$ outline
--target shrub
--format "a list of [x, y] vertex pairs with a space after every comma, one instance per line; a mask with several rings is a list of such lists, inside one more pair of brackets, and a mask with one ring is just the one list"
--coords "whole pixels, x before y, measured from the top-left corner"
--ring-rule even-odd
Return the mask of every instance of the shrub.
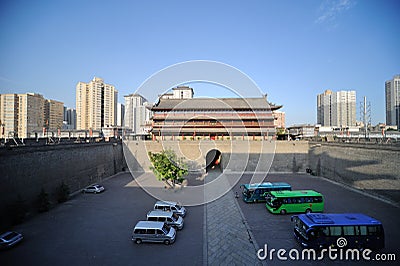
[[37, 201], [38, 211], [41, 212], [45, 212], [49, 210], [50, 205], [49, 196], [47, 192], [42, 188], [40, 193], [39, 193]]
[[66, 185], [63, 181], [62, 183], [59, 187], [57, 193], [57, 201], [60, 203], [67, 201], [69, 197], [69, 189], [68, 185]]

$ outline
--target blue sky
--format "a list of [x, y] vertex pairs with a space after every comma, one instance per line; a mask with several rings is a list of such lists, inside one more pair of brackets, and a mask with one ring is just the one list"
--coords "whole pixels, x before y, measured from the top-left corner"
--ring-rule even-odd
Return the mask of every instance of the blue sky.
[[[63, 101], [67, 107], [75, 107], [75, 86], [78, 81], [88, 82], [95, 76], [102, 77], [106, 83], [113, 84], [119, 92], [119, 102], [123, 102], [123, 96], [134, 92], [149, 76], [170, 65], [191, 60], [211, 60], [226, 63], [242, 71], [252, 78], [272, 102], [284, 105], [288, 125], [299, 123], [316, 123], [316, 95], [327, 89], [338, 90], [356, 90], [358, 104], [365, 95], [371, 103], [373, 124], [385, 121], [384, 96], [384, 82], [400, 72], [400, 2], [387, 0], [285, 1], [98, 1], [92, 0], [74, 1], [34, 1], [2, 0], [0, 4], [0, 93], [39, 92], [47, 98]], [[207, 96], [225, 96], [224, 89], [205, 85], [201, 94]]]

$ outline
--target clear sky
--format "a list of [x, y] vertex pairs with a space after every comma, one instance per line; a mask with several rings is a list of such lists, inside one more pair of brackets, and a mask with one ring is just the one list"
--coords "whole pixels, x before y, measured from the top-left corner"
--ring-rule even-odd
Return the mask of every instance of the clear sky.
[[[170, 65], [190, 60], [211, 60], [225, 63], [241, 70], [255, 81], [271, 102], [284, 105], [288, 126], [297, 123], [316, 123], [316, 95], [327, 89], [335, 90], [356, 90], [358, 107], [364, 95], [372, 104], [372, 123], [385, 122], [385, 109], [384, 82], [400, 72], [400, 0], [340, 0], [330, 1], [320, 0], [286, 1], [156, 1], [42, 0], [38, 1], [2, 0], [0, 4], [0, 93], [16, 93], [33, 92], [42, 93], [44, 97], [61, 101], [68, 107], [75, 107], [75, 87], [78, 81], [88, 82], [95, 76], [103, 78], [106, 83], [113, 84], [119, 92], [119, 102], [124, 103], [123, 96], [134, 92], [149, 76]], [[204, 96], [224, 96], [224, 92], [214, 88], [206, 90]]]

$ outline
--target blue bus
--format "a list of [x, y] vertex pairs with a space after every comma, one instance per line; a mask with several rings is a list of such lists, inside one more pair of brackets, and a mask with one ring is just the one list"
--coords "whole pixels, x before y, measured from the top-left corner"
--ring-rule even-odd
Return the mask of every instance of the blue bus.
[[[383, 226], [381, 222], [373, 218], [363, 214], [355, 213], [331, 214], [319, 214], [309, 213], [292, 216], [292, 221], [294, 225], [294, 235], [298, 242], [304, 247], [316, 249], [327, 249], [329, 246], [343, 248], [355, 248], [359, 249], [366, 248], [373, 250], [384, 248], [385, 244]], [[338, 245], [338, 242], [339, 237], [342, 242], [344, 237], [345, 244]]]
[[265, 183], [243, 184], [239, 187], [243, 188], [242, 197], [243, 201], [247, 203], [254, 202], [265, 202], [266, 200], [265, 195], [266, 197], [266, 193], [272, 191], [291, 190], [291, 186], [287, 183], [281, 182], [270, 183], [272, 182], [263, 182]]

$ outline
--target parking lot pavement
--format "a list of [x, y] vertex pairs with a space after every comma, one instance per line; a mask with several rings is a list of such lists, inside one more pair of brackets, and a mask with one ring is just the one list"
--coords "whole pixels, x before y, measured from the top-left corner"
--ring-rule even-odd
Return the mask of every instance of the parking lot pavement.
[[[269, 249], [302, 249], [293, 238], [293, 229], [289, 215], [275, 215], [268, 213], [263, 203], [255, 204], [246, 204], [240, 198], [235, 198], [235, 192], [241, 195], [240, 184], [249, 182], [252, 175], [245, 174], [232, 190], [219, 199], [204, 206], [188, 207], [184, 229], [178, 232], [176, 242], [168, 246], [161, 244], [133, 244], [130, 238], [133, 227], [137, 221], [145, 219], [147, 211], [151, 209], [156, 200], [143, 191], [128, 173], [118, 175], [103, 182], [106, 192], [98, 194], [79, 194], [48, 212], [41, 214], [14, 228], [25, 235], [24, 241], [14, 248], [0, 253], [0, 265], [155, 265], [159, 264], [170, 265], [281, 265], [282, 261], [275, 260], [259, 261], [256, 256], [257, 249], [267, 244]], [[298, 174], [272, 174], [267, 177], [266, 181], [281, 181], [290, 183], [294, 189], [313, 189], [325, 194], [325, 212], [361, 212], [376, 218], [384, 224], [386, 238], [386, 248], [381, 252], [399, 254], [400, 234], [398, 227], [400, 223], [399, 209], [391, 205], [348, 189], [318, 177]], [[304, 265], [320, 265], [322, 261], [284, 261], [285, 264]], [[355, 264], [351, 261], [337, 261], [324, 260], [323, 264]]]
[[172, 265], [203, 265], [203, 206], [195, 207], [188, 207], [184, 229], [178, 232], [176, 242], [170, 245], [146, 243], [138, 245], [131, 241], [131, 232], [137, 221], [146, 219], [147, 212], [151, 210], [156, 200], [139, 188], [128, 172], [118, 175], [103, 182], [106, 191], [99, 194], [79, 194], [68, 201], [47, 212], [41, 214], [22, 224], [15, 227], [16, 231], [22, 232], [25, 238], [23, 242], [14, 248], [0, 253], [0, 265], [139, 265], [155, 265], [159, 264]]
[[[325, 213], [337, 213], [352, 212], [363, 213], [373, 217], [379, 220], [383, 223], [385, 231], [385, 249], [378, 251], [382, 253], [396, 254], [397, 261], [399, 260], [400, 234], [398, 227], [400, 223], [399, 208], [382, 201], [357, 192], [355, 190], [347, 189], [340, 185], [330, 182], [323, 178], [302, 174], [269, 174], [265, 180], [269, 182], [286, 182], [292, 185], [292, 189], [312, 189], [320, 192], [324, 195], [325, 201]], [[295, 249], [302, 250], [301, 246], [296, 242], [293, 236], [293, 226], [290, 220], [291, 214], [281, 215], [272, 214], [267, 211], [264, 203], [244, 203], [242, 199], [238, 198], [238, 203], [256, 241], [260, 247], [264, 247], [266, 243], [269, 250], [282, 248], [286, 250]], [[267, 265], [280, 265], [284, 264], [303, 265], [337, 264], [346, 265], [352, 264], [363, 265], [367, 261], [334, 261], [327, 259], [320, 261], [279, 261], [275, 256], [272, 261], [266, 260]], [[240, 184], [249, 183], [251, 179], [251, 174], [244, 174], [238, 184], [234, 186], [233, 191], [241, 194]], [[374, 262], [378, 265], [382, 265], [382, 262]]]

